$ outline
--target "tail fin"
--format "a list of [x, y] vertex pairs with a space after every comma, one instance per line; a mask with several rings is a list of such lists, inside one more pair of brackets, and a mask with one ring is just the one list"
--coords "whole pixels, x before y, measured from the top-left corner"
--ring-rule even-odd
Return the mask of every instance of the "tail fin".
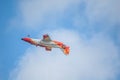
[[66, 46], [63, 50], [64, 54], [67, 55], [69, 54], [70, 50], [68, 46]]

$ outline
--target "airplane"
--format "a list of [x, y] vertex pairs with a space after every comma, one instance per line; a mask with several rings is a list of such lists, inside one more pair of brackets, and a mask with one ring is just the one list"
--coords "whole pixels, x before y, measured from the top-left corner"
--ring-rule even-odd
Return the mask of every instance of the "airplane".
[[44, 47], [46, 51], [51, 51], [53, 47], [54, 48], [60, 48], [66, 56], [67, 55], [68, 55], [70, 51], [70, 50], [69, 46], [67, 46], [61, 42], [53, 40], [52, 41], [48, 34], [44, 34], [43, 37], [43, 39], [39, 40], [41, 39], [35, 39], [27, 37], [20, 39], [22, 40], [36, 46], [37, 48], [37, 46]]

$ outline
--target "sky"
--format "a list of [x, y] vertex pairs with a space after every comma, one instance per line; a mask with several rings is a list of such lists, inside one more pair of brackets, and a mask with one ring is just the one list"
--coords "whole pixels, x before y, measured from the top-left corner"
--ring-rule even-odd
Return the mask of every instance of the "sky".
[[[0, 80], [120, 80], [120, 23], [120, 0], [65, 0], [1, 0], [0, 3], [0, 37], [1, 35], [0, 42]], [[40, 47], [36, 47], [22, 41], [21, 38], [25, 37], [28, 35], [33, 38], [37, 38], [41, 40], [43, 35], [43, 34], [47, 34], [46, 33], [50, 35], [51, 39], [56, 40], [63, 42], [70, 47], [70, 54], [67, 56], [62, 53], [60, 49], [52, 49], [52, 52], [45, 51], [45, 49]]]

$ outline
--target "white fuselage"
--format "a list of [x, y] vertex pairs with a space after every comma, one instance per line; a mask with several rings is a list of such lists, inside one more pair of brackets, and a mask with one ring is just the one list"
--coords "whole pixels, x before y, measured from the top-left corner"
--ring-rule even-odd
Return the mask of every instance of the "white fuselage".
[[57, 46], [53, 41], [47, 41], [49, 42], [45, 41], [36, 39], [31, 39], [36, 42], [38, 46], [47, 46], [55, 48], [59, 48], [58, 44]]

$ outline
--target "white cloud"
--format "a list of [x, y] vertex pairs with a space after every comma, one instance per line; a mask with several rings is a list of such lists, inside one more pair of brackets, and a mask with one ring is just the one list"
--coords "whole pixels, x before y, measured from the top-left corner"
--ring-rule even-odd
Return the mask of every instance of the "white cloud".
[[[75, 13], [78, 15], [75, 15], [75, 18], [73, 22], [75, 26], [79, 27], [80, 29], [84, 27], [86, 27], [88, 30], [89, 28], [95, 31], [94, 29], [98, 28], [100, 31], [100, 29], [105, 30], [105, 31], [110, 30], [115, 27], [115, 25], [120, 23], [120, 18], [119, 13], [120, 15], [120, 8], [119, 10], [120, 4], [119, 6], [120, 0], [113, 0], [115, 1], [111, 0], [83, 0], [84, 2], [84, 8], [85, 6], [84, 10], [81, 11], [81, 12], [78, 11], [79, 9], [79, 6], [78, 9], [77, 11], [79, 12]], [[82, 16], [80, 13], [83, 13]]]
[[[120, 15], [119, 17], [120, 11], [119, 9], [120, 5], [119, 6], [120, 1], [118, 0], [83, 0], [21, 0], [23, 1], [19, 1], [18, 10], [17, 9], [18, 14], [17, 19], [11, 19], [14, 20], [10, 22], [14, 22], [19, 25], [29, 28], [42, 28], [47, 26], [48, 27], [52, 28], [52, 27], [57, 25], [57, 24], [61, 23], [62, 20], [60, 19], [66, 17], [66, 12], [68, 15], [73, 14], [67, 19], [69, 22], [69, 19], [74, 20], [70, 23], [73, 24], [73, 27], [76, 26], [80, 29], [88, 29], [93, 30], [97, 28], [102, 29], [111, 29], [115, 24], [120, 22]], [[95, 25], [97, 23], [101, 25], [99, 27]], [[79, 6], [84, 5], [84, 7], [80, 10], [81, 7]], [[67, 22], [66, 20], [66, 24], [69, 24]], [[74, 17], [76, 18], [73, 18]], [[19, 22], [16, 22], [17, 21]]]
[[[65, 56], [59, 49], [55, 49], [54, 48], [52, 52], [47, 52], [43, 49], [38, 47], [39, 48], [33, 48], [33, 47], [28, 49], [20, 60], [17, 66], [13, 71], [10, 78], [12, 80], [64, 80], [111, 80], [115, 80], [116, 76], [116, 75], [119, 71], [118, 66], [119, 68], [119, 63], [118, 52], [117, 48], [113, 43], [108, 37], [104, 36], [104, 33], [96, 34], [92, 36], [91, 40], [86, 40], [83, 35], [79, 35], [79, 34], [71, 30], [72, 31], [68, 30], [58, 29], [53, 31], [54, 30], [46, 31], [50, 33], [52, 38], [63, 42], [71, 47], [71, 52], [69, 56]], [[30, 27], [38, 28], [38, 26], [45, 23], [45, 24], [53, 22], [55, 25], [59, 26], [61, 25], [55, 24], [57, 18], [62, 17], [63, 17], [64, 12], [73, 5], [79, 6], [82, 0], [34, 0], [24, 0], [20, 2], [18, 11], [20, 12], [19, 15], [19, 22], [22, 21], [21, 23], [25, 26]], [[95, 31], [92, 26], [87, 26], [90, 24], [94, 25], [93, 24], [98, 21], [98, 22], [103, 19], [105, 18], [107, 22], [106, 21], [107, 27], [106, 25], [107, 29], [111, 29], [111, 26], [115, 24], [116, 22], [120, 22], [120, 20], [119, 13], [120, 15], [119, 6], [119, 1], [115, 0], [116, 1], [109, 0], [83, 0], [84, 1], [85, 1], [85, 14], [81, 15], [79, 11], [79, 7], [75, 10], [76, 12], [71, 16], [75, 16], [75, 18], [73, 22], [76, 26], [82, 27], [89, 28]], [[18, 19], [13, 19], [12, 23], [13, 25], [20, 24], [15, 21]], [[108, 26], [108, 23], [110, 23], [110, 26]]]
[[[120, 1], [118, 0], [113, 0], [115, 1], [111, 0], [93, 0], [89, 1], [91, 0], [86, 0], [87, 5], [86, 6], [86, 13], [87, 15], [90, 20], [91, 21], [95, 22], [94, 21], [104, 20], [108, 20], [108, 21], [113, 23], [120, 22], [120, 20], [119, 13], [120, 15], [119, 7], [120, 7], [119, 3]], [[109, 24], [111, 24], [110, 22]]]
[[[85, 40], [77, 33], [73, 31], [65, 30], [60, 29], [62, 30], [50, 31], [50, 32], [53, 39], [57, 39], [64, 42], [71, 47], [71, 50], [70, 55], [66, 56], [58, 49], [53, 49], [52, 52], [47, 52], [42, 48], [33, 48], [33, 47], [28, 49], [25, 53], [24, 55], [19, 61], [18, 65], [15, 70], [11, 73], [11, 77], [10, 80], [109, 80], [115, 80], [116, 76], [116, 75], [119, 71], [119, 64], [118, 51], [116, 47], [113, 43], [109, 38], [104, 36], [100, 34], [96, 34], [91, 40]], [[61, 35], [57, 34], [58, 32], [62, 32]]]
[[[52, 38], [63, 42], [71, 47], [71, 52], [69, 56], [65, 56], [59, 49], [55, 49], [54, 48], [52, 52], [46, 52], [44, 49], [40, 48], [30, 48], [26, 51], [24, 56], [19, 61], [18, 65], [11, 74], [11, 80], [63, 80], [106, 80], [110, 79], [111, 80], [115, 80], [116, 76], [116, 75], [119, 71], [118, 67], [119, 67], [118, 49], [108, 37], [104, 36], [104, 33], [96, 34], [92, 36], [91, 40], [86, 40], [83, 35], [79, 35], [79, 34], [71, 30], [71, 31], [67, 30], [59, 29], [61, 30], [56, 29], [58, 30], [46, 31], [50, 33]], [[82, 0], [33, 0], [30, 1], [24, 0], [20, 2], [18, 11], [20, 12], [20, 16], [19, 16], [22, 22], [25, 26], [37, 28], [40, 24], [49, 23], [53, 22], [55, 24], [56, 20], [58, 18], [62, 16], [67, 9], [71, 7], [71, 5], [74, 5], [79, 6]], [[75, 16], [73, 23], [76, 26], [84, 28], [85, 27], [91, 29], [95, 31], [92, 26], [97, 22], [101, 21], [105, 19], [107, 25], [106, 28], [102, 28], [105, 29], [112, 29], [111, 26], [114, 27], [113, 25], [120, 21], [119, 13], [120, 15], [119, 6], [119, 1], [117, 0], [114, 1], [110, 0], [83, 0], [85, 3], [85, 13], [81, 15], [79, 11], [79, 7], [75, 10], [73, 11], [77, 11], [71, 16]], [[14, 22], [16, 19], [12, 22], [15, 26], [17, 22]], [[57, 26], [61, 26], [59, 25], [56, 24]]]
[[34, 27], [38, 26], [43, 23], [49, 21], [47, 22], [52, 22], [53, 20], [54, 24], [56, 20], [56, 16], [58, 19], [64, 12], [64, 11], [72, 5], [74, 5], [78, 3], [80, 1], [78, 0], [24, 0], [20, 1], [20, 2], [18, 11], [20, 12], [20, 16], [22, 19], [23, 24], [26, 26], [30, 27]]

